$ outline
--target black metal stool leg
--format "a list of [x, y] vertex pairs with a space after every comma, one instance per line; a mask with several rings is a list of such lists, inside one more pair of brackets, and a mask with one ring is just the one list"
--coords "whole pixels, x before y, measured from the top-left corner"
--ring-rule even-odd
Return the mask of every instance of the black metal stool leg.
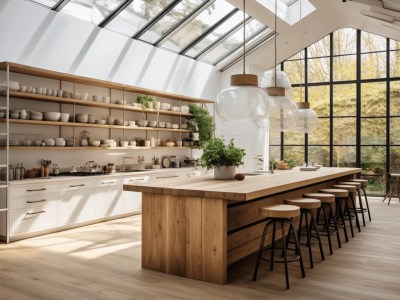
[[367, 195], [366, 191], [364, 187], [362, 187], [362, 188], [366, 202], [367, 209], [369, 218], [370, 223], [371, 221], [371, 217], [369, 205], [367, 197]]
[[276, 225], [276, 222], [278, 221], [274, 220], [273, 225], [273, 233], [272, 237], [271, 254], [270, 267], [270, 271], [272, 271], [273, 270], [274, 260], [275, 242]]
[[[286, 288], [288, 289], [290, 288], [289, 281], [288, 271], [287, 252], [285, 237], [284, 228], [284, 222], [282, 219], [281, 223], [282, 241], [283, 254], [285, 271], [286, 283]], [[294, 234], [295, 235], [296, 237], [296, 234]], [[295, 233], [295, 231], [293, 232]]]
[[364, 213], [364, 210], [362, 200], [361, 193], [361, 189], [359, 189], [357, 190], [358, 196], [360, 209], [361, 215], [362, 213], [363, 226], [365, 227], [366, 225]]
[[256, 263], [255, 270], [253, 274], [253, 281], [256, 281], [256, 279], [262, 254], [264, 247], [265, 240], [267, 231], [269, 226], [274, 220], [270, 219], [272, 220], [268, 220], [264, 228], [263, 234], [262, 237], [258, 254]]
[[321, 207], [323, 212], [324, 220], [324, 229], [325, 227], [327, 232], [328, 242], [329, 246], [330, 254], [333, 255], [333, 251], [331, 238], [329, 226], [329, 221], [327, 217], [325, 208], [325, 204], [322, 204]]
[[320, 252], [321, 258], [323, 262], [325, 259], [323, 250], [322, 243], [319, 231], [316, 220], [312, 211], [311, 209], [310, 212], [311, 216], [310, 233], [313, 226], [318, 240]]
[[[295, 233], [292, 235], [294, 236], [295, 244], [296, 248], [298, 249], [299, 257], [300, 266], [303, 279], [305, 277], [305, 273], [303, 261], [301, 252], [300, 248], [299, 239], [298, 241], [297, 237]], [[289, 225], [292, 227], [293, 231], [293, 232], [295, 232], [294, 225], [290, 220]]]
[[348, 204], [348, 200], [347, 198], [343, 198], [344, 202], [344, 210], [343, 212], [345, 217], [346, 215], [346, 213], [349, 220], [350, 229], [352, 237], [353, 239], [354, 237], [354, 233], [352, 221], [350, 211]]
[[311, 245], [311, 226], [309, 226], [309, 224], [307, 214], [310, 212], [307, 210], [303, 210], [305, 213], [306, 228], [307, 234], [307, 245], [309, 252], [309, 257], [311, 269], [313, 269], [313, 261]]
[[[361, 228], [359, 220], [358, 215], [356, 208], [355, 200], [352, 193], [350, 193], [350, 199], [353, 207], [352, 210], [354, 212], [356, 221], [356, 225], [358, 229], [359, 232], [361, 232]], [[348, 204], [347, 202], [348, 210], [349, 208]], [[349, 211], [349, 217], [350, 215], [350, 209]]]
[[337, 210], [339, 214], [339, 216], [342, 222], [341, 226], [343, 226], [343, 229], [345, 237], [345, 241], [348, 242], [348, 238], [347, 229], [345, 222], [345, 220], [343, 212], [341, 203], [341, 199], [339, 197], [336, 202], [337, 206]]
[[[339, 248], [341, 248], [341, 242], [340, 235], [339, 231], [336, 217], [334, 211], [333, 213], [333, 209], [332, 205], [329, 205], [330, 211], [330, 217], [332, 217], [333, 222], [336, 233], [338, 245]], [[330, 221], [330, 218], [329, 219]]]

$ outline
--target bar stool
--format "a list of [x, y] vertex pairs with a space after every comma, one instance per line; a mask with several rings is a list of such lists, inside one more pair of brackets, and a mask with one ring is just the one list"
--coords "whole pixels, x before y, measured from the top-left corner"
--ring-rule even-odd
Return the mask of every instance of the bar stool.
[[[285, 199], [284, 202], [285, 204], [292, 205], [300, 207], [300, 219], [298, 233], [298, 238], [300, 243], [302, 234], [301, 234], [303, 219], [304, 217], [306, 228], [307, 245], [309, 252], [309, 257], [311, 269], [313, 268], [312, 246], [311, 239], [316, 238], [319, 245], [321, 260], [324, 261], [325, 259], [321, 239], [316, 220], [313, 213], [312, 209], [319, 209], [321, 206], [321, 201], [317, 199], [305, 198], [299, 199]], [[291, 233], [291, 228], [289, 228], [288, 237], [289, 237]], [[315, 235], [311, 234], [314, 229]], [[309, 224], [308, 216], [310, 216], [310, 222]], [[289, 238], [287, 238], [287, 245], [289, 241]]]
[[[346, 185], [342, 184], [333, 185], [333, 188], [346, 189], [349, 193], [348, 199], [344, 199], [344, 209], [344, 213], [346, 216], [346, 208], [347, 210], [347, 217], [348, 217], [352, 236], [354, 239], [354, 233], [352, 223], [352, 218], [351, 211], [355, 214], [356, 224], [357, 227], [359, 232], [361, 232], [361, 229], [357, 213], [355, 213], [355, 204], [354, 200], [353, 193], [356, 193], [357, 189], [355, 186]], [[352, 204], [352, 208], [350, 209], [348, 202], [348, 200], [350, 200]]]
[[321, 189], [320, 192], [323, 193], [332, 194], [335, 196], [336, 212], [332, 215], [338, 214], [341, 221], [342, 222], [340, 227], [343, 229], [345, 237], [345, 241], [348, 242], [348, 237], [346, 223], [345, 225], [344, 211], [342, 208], [341, 200], [345, 199], [345, 207], [347, 204], [347, 199], [349, 195], [348, 191], [344, 189], [332, 188], [328, 188], [330, 189]]
[[[358, 195], [359, 203], [360, 208], [358, 209], [355, 205], [356, 201], [357, 200], [353, 199], [354, 202], [353, 207], [353, 211], [356, 216], [357, 216], [358, 212], [362, 214], [363, 225], [365, 228], [366, 224], [365, 221], [364, 210], [361, 195], [361, 190], [362, 184], [357, 182], [348, 181], [344, 181], [344, 182], [337, 183], [342, 185], [342, 184], [346, 185], [355, 186], [357, 191], [356, 191]], [[352, 194], [350, 194], [352, 198]]]
[[[365, 189], [368, 185], [368, 180], [364, 179], [350, 179], [347, 181], [353, 182], [357, 182], [362, 184], [361, 189], [363, 192], [367, 208], [363, 210], [367, 210], [370, 223], [371, 221], [371, 217], [369, 205], [366, 191]], [[361, 208], [361, 205], [360, 206]]]
[[[294, 217], [300, 216], [300, 209], [298, 206], [279, 204], [260, 208], [259, 210], [261, 215], [268, 217], [262, 236], [253, 277], [253, 281], [256, 281], [260, 260], [262, 260], [270, 262], [270, 271], [272, 271], [274, 262], [277, 263], [284, 263], [285, 267], [286, 284], [286, 288], [289, 289], [288, 264], [290, 262], [299, 261], [302, 275], [302, 277], [305, 277], [305, 273], [300, 246], [292, 219]], [[285, 223], [289, 224], [295, 243], [295, 249], [288, 249], [286, 246], [286, 238], [284, 227]], [[282, 247], [276, 247], [275, 243], [276, 227], [277, 223], [279, 223], [281, 227], [282, 239]], [[273, 225], [272, 238], [272, 242], [271, 247], [264, 248], [265, 241], [268, 231], [268, 229], [271, 224]], [[275, 261], [274, 256], [275, 249], [282, 249], [283, 260]], [[287, 250], [294, 250], [297, 255], [294, 259], [288, 261], [287, 254]], [[271, 250], [270, 259], [263, 257], [262, 254], [264, 250]], [[286, 237], [290, 238], [290, 236]]]
[[[317, 220], [319, 220], [320, 213], [322, 211], [324, 219], [323, 222], [324, 227], [323, 227], [326, 231], [329, 245], [330, 255], [333, 255], [333, 249], [332, 245], [331, 236], [336, 233], [338, 247], [341, 248], [341, 242], [338, 227], [334, 210], [335, 195], [326, 193], [307, 193], [302, 196], [306, 198], [316, 199], [320, 200], [321, 204], [321, 208], [318, 208], [317, 215]], [[331, 230], [330, 223], [330, 219], [333, 219], [333, 230]], [[327, 212], [328, 209], [329, 215]]]

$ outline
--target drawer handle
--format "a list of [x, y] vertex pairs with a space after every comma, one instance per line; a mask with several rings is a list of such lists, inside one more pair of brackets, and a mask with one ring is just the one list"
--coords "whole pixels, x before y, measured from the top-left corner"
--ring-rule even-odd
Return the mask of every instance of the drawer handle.
[[129, 180], [130, 183], [133, 182], [143, 181], [145, 179], [143, 178], [139, 178], [137, 179], [133, 179]]
[[190, 177], [196, 176], [196, 173], [188, 173], [187, 176]]
[[173, 175], [171, 176], [162, 176], [155, 178], [157, 179], [172, 178], [179, 177], [177, 175]]
[[107, 182], [102, 182], [103, 186], [105, 184], [112, 184], [117, 182], [113, 181], [109, 181]]
[[45, 199], [41, 199], [43, 200], [31, 201], [27, 201], [28, 204], [37, 203], [44, 202], [48, 201]]
[[72, 185], [68, 186], [71, 188], [77, 187], [81, 187], [85, 186], [85, 184], [82, 184], [78, 185]]
[[45, 188], [40, 188], [42, 189], [38, 189], [30, 190], [32, 189], [27, 189], [27, 192], [44, 191], [48, 190]]
[[41, 214], [47, 212], [45, 211], [37, 211], [39, 212], [35, 212], [29, 213], [29, 211], [26, 215], [28, 216]]

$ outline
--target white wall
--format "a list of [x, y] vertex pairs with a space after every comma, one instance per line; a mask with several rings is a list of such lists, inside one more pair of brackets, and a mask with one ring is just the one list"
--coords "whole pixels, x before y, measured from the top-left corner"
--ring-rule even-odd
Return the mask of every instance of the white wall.
[[[100, 79], [167, 92], [214, 100], [220, 88], [221, 74], [212, 66], [135, 40], [61, 13], [56, 13], [39, 5], [24, 0], [0, 0], [0, 61], [9, 61], [41, 68]], [[152, 156], [177, 155], [182, 159], [186, 156], [199, 155], [188, 150], [173, 149], [108, 151], [51, 151], [42, 149], [33, 151], [11, 151], [10, 155], [11, 163], [24, 163], [27, 168], [37, 167], [41, 158], [50, 159], [62, 167], [81, 166], [88, 160], [95, 160], [102, 165], [110, 161], [121, 165], [123, 156], [132, 156], [145, 155], [146, 163], [150, 163]], [[52, 138], [60, 136], [67, 138], [72, 137], [71, 129], [45, 126], [11, 125], [11, 132], [19, 134], [20, 139], [31, 139], [32, 135], [40, 135], [44, 138]], [[40, 104], [12, 99], [12, 107], [31, 110], [52, 111], [67, 110], [71, 108], [45, 103]], [[12, 75], [12, 79], [23, 82], [27, 85], [58, 88], [59, 82], [25, 76]], [[100, 88], [81, 86], [82, 92], [93, 94], [108, 95], [109, 90]], [[108, 137], [108, 130], [89, 129], [91, 136], [99, 139]], [[144, 131], [130, 131], [129, 140], [145, 135]], [[103, 118], [109, 112], [94, 109], [97, 118]], [[171, 134], [160, 137], [175, 140], [182, 138]], [[113, 132], [112, 137], [120, 137], [122, 132]], [[140, 119], [140, 115], [132, 115], [131, 120]], [[79, 135], [84, 128], [77, 128], [75, 133]], [[63, 85], [72, 91], [69, 83], [64, 82]], [[112, 91], [116, 98], [120, 97], [116, 91]], [[4, 74], [0, 74], [1, 80], [5, 80]], [[79, 107], [87, 112], [87, 108]]]

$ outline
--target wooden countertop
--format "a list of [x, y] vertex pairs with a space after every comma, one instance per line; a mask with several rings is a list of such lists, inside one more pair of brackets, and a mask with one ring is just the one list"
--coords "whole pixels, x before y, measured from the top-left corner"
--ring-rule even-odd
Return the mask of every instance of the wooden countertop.
[[235, 201], [245, 201], [282, 192], [348, 175], [356, 174], [361, 172], [361, 168], [322, 168], [316, 171], [302, 171], [296, 170], [278, 171], [274, 174], [265, 174], [254, 176], [246, 176], [245, 181], [229, 180], [214, 180], [212, 175], [183, 178], [165, 179], [167, 180], [145, 183], [124, 184], [124, 190], [148, 193], [182, 196], [225, 199]]

